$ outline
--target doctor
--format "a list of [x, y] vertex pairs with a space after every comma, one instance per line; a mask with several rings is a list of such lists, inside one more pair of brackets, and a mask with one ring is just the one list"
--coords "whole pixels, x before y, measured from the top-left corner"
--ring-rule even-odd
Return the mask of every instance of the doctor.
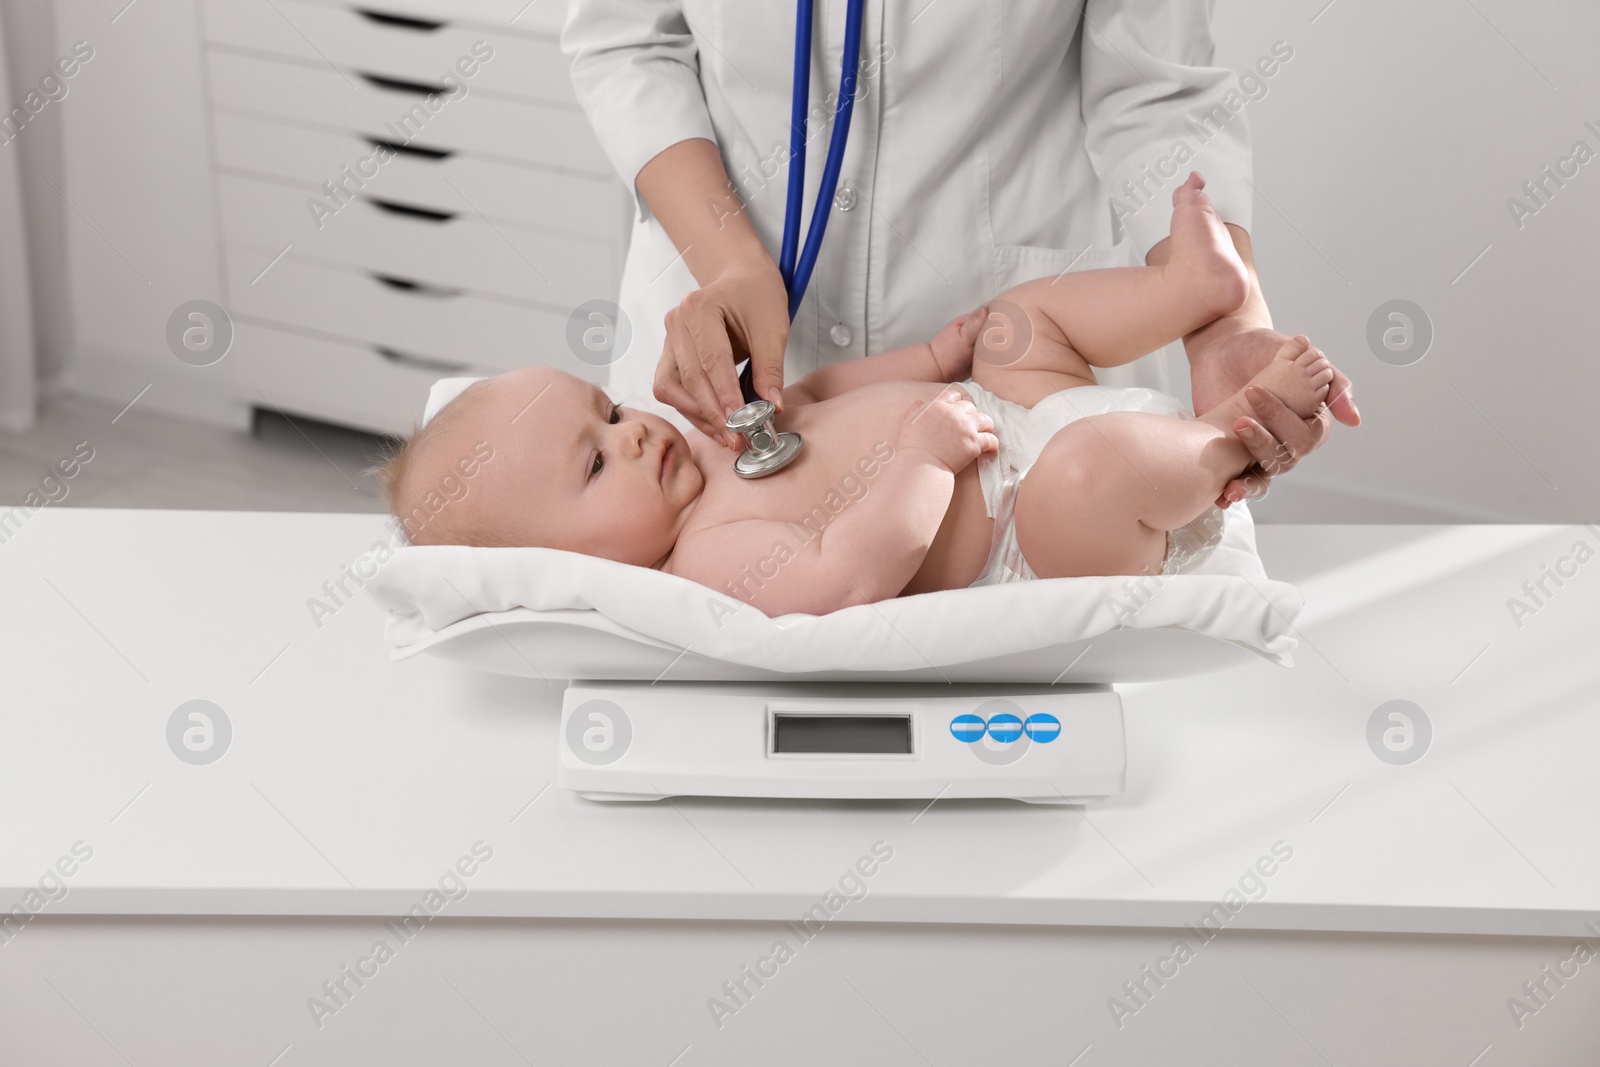
[[[1087, 0], [1083, 7], [1058, 0], [866, 0], [854, 113], [832, 216], [809, 288], [791, 326], [775, 255], [784, 229], [795, 6], [728, 0], [572, 0], [562, 38], [579, 98], [608, 157], [633, 194], [634, 219], [619, 301], [633, 340], [610, 369], [612, 397], [690, 423], [737, 451], [743, 445], [722, 423], [742, 403], [734, 365], [750, 356], [756, 391], [781, 407], [781, 384], [823, 365], [928, 339], [944, 324], [1018, 282], [1063, 271], [1166, 261], [1171, 190], [1197, 169], [1252, 276], [1252, 297], [1240, 311], [1149, 357], [1095, 373], [1102, 384], [1147, 386], [1183, 398], [1200, 414], [1245, 384], [1281, 344], [1255, 277], [1250, 238], [1250, 141], [1236, 74], [1213, 65], [1208, 3], [1201, 0]], [[816, 200], [840, 79], [846, 0], [816, 0], [811, 61], [804, 229]], [[1327, 438], [1329, 414], [1303, 421], [1268, 393], [1238, 425], [1266, 472], [1283, 473]], [[1331, 414], [1350, 426], [1359, 422], [1347, 377], [1336, 372]], [[1218, 506], [1261, 492], [1263, 474], [1229, 484]]]

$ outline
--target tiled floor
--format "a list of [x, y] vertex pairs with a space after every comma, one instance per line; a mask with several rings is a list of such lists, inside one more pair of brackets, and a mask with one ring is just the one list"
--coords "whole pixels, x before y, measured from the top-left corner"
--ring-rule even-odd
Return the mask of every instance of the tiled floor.
[[[46, 402], [33, 429], [21, 434], [0, 433], [0, 506], [21, 504], [31, 489], [45, 496], [67, 494], [53, 505], [226, 510], [376, 512], [384, 509], [377, 480], [362, 470], [382, 456], [386, 439], [298, 418], [292, 420], [271, 412], [258, 412], [253, 432], [248, 434], [129, 409], [113, 424], [119, 408], [73, 397], [59, 397]], [[58, 461], [71, 457], [78, 442], [87, 442], [94, 455], [71, 480], [49, 481]]]

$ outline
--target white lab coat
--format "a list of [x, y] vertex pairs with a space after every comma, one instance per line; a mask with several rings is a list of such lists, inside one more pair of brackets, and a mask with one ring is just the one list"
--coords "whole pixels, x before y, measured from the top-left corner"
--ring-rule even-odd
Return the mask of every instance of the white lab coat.
[[[928, 339], [945, 323], [1019, 281], [1066, 271], [1138, 263], [1169, 230], [1172, 191], [1192, 168], [1201, 172], [1222, 220], [1250, 228], [1250, 138], [1235, 72], [1212, 65], [1211, 0], [1087, 0], [1086, 9], [1065, 0], [866, 0], [858, 93], [834, 209], [811, 283], [788, 336], [784, 381], [796, 380], [818, 366]], [[662, 319], [697, 283], [632, 183], [643, 164], [677, 141], [700, 136], [714, 140], [756, 231], [776, 260], [784, 222], [793, 49], [793, 5], [748, 0], [572, 0], [562, 38], [579, 99], [616, 171], [634, 193], [635, 217], [619, 302], [633, 329], [629, 350], [611, 367], [612, 396], [674, 416], [651, 396], [665, 330]], [[803, 243], [826, 154], [842, 55], [845, 0], [816, 0]], [[1187, 362], [1178, 343], [1126, 367], [1096, 371], [1103, 385], [1148, 385], [1190, 402]]]

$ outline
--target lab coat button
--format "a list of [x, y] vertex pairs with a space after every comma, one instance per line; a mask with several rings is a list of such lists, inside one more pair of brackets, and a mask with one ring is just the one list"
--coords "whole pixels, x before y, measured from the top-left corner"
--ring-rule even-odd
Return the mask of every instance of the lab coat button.
[[845, 182], [836, 194], [835, 205], [841, 212], [851, 211], [857, 202], [857, 193], [851, 184]]
[[830, 329], [830, 336], [833, 342], [838, 346], [843, 347], [849, 345], [852, 338], [852, 334], [849, 328], [842, 323], [837, 323]]

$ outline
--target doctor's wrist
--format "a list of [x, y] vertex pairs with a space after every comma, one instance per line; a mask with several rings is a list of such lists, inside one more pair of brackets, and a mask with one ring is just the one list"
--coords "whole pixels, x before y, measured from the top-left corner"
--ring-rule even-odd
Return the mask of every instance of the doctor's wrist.
[[752, 233], [750, 242], [746, 245], [728, 247], [717, 266], [715, 273], [716, 278], [749, 277], [765, 280], [775, 280], [782, 288], [782, 276], [776, 263], [766, 249]]

